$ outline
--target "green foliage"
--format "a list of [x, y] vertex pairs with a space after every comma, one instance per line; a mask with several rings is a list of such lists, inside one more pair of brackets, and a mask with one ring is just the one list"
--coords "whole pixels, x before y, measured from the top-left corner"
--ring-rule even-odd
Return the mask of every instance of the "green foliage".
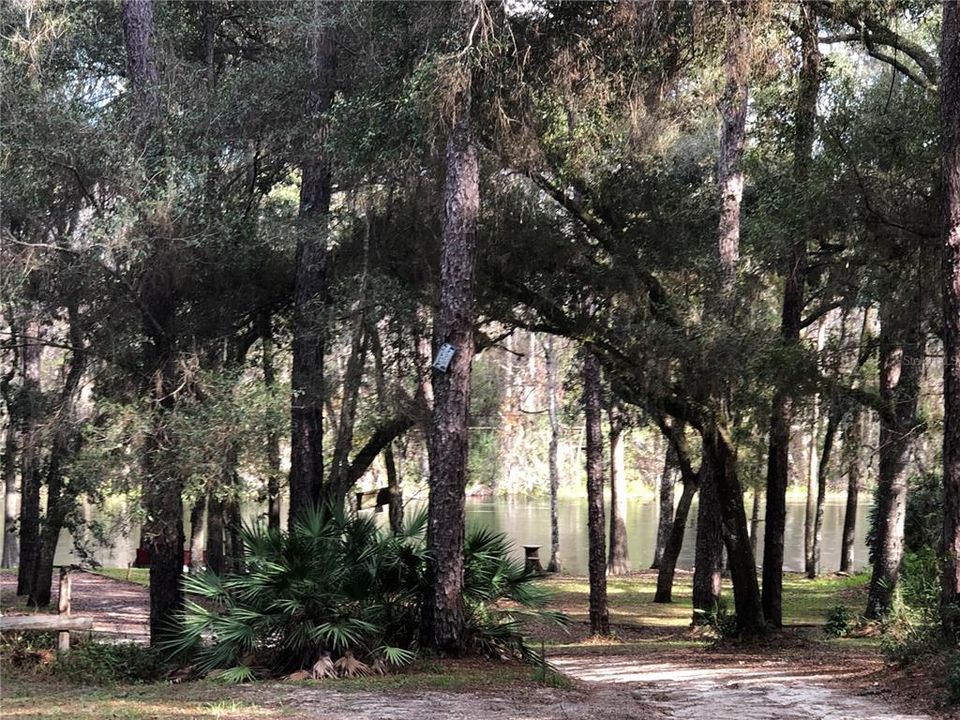
[[939, 651], [943, 648], [944, 639], [941, 630], [939, 609], [940, 587], [940, 563], [933, 549], [928, 548], [915, 553], [908, 553], [904, 558], [894, 608], [883, 623], [883, 648], [887, 655], [896, 662], [906, 664], [922, 656]]
[[[179, 634], [164, 647], [171, 652], [193, 652], [200, 672], [233, 668], [226, 679], [245, 680], [256, 667], [277, 673], [310, 666], [323, 651], [337, 657], [349, 650], [359, 657], [378, 658], [393, 666], [411, 662], [417, 649], [421, 598], [425, 582], [424, 513], [409, 520], [400, 536], [381, 529], [371, 517], [351, 517], [342, 511], [304, 514], [289, 532], [272, 531], [258, 525], [242, 529], [244, 572], [220, 577], [209, 573], [186, 578], [185, 590], [202, 598], [187, 604]], [[482, 529], [470, 532], [466, 540], [464, 597], [471, 648], [488, 653], [515, 653], [532, 660], [537, 659], [522, 640], [520, 621], [527, 614], [559, 622], [563, 618], [544, 609], [548, 596], [522, 565], [509, 557], [510, 547], [503, 535]]]
[[844, 605], [837, 605], [828, 615], [824, 627], [824, 632], [833, 637], [846, 637], [849, 633], [852, 623], [853, 618], [849, 610]]
[[104, 643], [93, 641], [73, 645], [69, 651], [58, 653], [52, 670], [55, 675], [77, 682], [101, 684], [155, 682], [163, 678], [171, 668], [163, 653], [155, 649], [132, 643]]
[[721, 640], [733, 638], [739, 636], [736, 614], [731, 612], [725, 598], [720, 597], [713, 609], [707, 611], [699, 610], [694, 611], [702, 620], [700, 624], [710, 629], [716, 639]]

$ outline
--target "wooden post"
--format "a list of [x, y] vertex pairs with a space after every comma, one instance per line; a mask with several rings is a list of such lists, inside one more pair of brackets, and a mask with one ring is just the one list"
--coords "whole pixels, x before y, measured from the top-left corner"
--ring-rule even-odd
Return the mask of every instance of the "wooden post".
[[[70, 615], [71, 611], [71, 600], [72, 576], [69, 567], [60, 567], [59, 586], [58, 609], [58, 615]], [[68, 630], [63, 630], [58, 633], [58, 651], [65, 651], [69, 650], [70, 644], [70, 634]]]
[[539, 574], [543, 574], [543, 569], [539, 557], [539, 553], [540, 545], [524, 545], [525, 557], [525, 567], [527, 572]]

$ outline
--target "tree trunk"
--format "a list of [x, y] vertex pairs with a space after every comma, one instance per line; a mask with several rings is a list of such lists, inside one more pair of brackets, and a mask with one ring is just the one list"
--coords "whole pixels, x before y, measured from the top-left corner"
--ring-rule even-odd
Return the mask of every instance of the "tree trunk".
[[751, 552], [756, 556], [758, 545], [758, 537], [760, 521], [760, 493], [755, 487], [753, 491], [750, 524], [750, 542]]
[[[782, 627], [782, 582], [786, 517], [786, 494], [788, 485], [790, 429], [794, 413], [794, 399], [788, 387], [781, 387], [776, 391], [772, 404], [766, 486], [762, 597], [765, 620], [774, 627]], [[819, 85], [820, 54], [818, 49], [816, 16], [809, 4], [800, 4], [801, 66], [799, 80], [794, 141], [793, 175], [798, 184], [806, 185], [815, 133], [816, 107]], [[784, 266], [784, 289], [780, 333], [782, 341], [789, 350], [799, 346], [807, 261], [806, 254], [807, 236], [802, 232], [793, 245]]]
[[289, 477], [290, 504], [289, 516], [291, 523], [303, 510], [319, 505], [323, 484], [323, 417], [325, 393], [324, 363], [325, 345], [325, 314], [328, 297], [326, 270], [326, 247], [332, 186], [330, 160], [324, 146], [328, 131], [326, 114], [332, 103], [335, 87], [336, 48], [329, 16], [338, 12], [338, 4], [313, 0], [313, 20], [310, 35], [310, 91], [307, 111], [315, 130], [310, 147], [305, 148], [302, 161], [299, 215], [302, 227], [297, 239], [295, 267], [291, 386], [291, 467]]
[[550, 498], [551, 548], [550, 558], [547, 567], [547, 572], [557, 573], [561, 571], [558, 510], [559, 477], [558, 454], [560, 430], [558, 408], [558, 360], [555, 348], [555, 340], [553, 334], [547, 334], [544, 346], [544, 351], [547, 381], [548, 418], [550, 429], [550, 438], [548, 448], [548, 466]]
[[671, 443], [667, 441], [663, 469], [659, 485], [659, 514], [654, 557], [650, 569], [660, 569], [664, 554], [671, 532], [674, 521], [674, 501], [675, 471], [677, 464], [676, 451]]
[[[18, 445], [17, 440], [18, 422], [12, 397], [13, 391], [11, 384], [18, 361], [18, 353], [16, 353], [11, 368], [0, 381], [0, 395], [6, 408], [7, 422], [4, 433], [4, 444], [2, 462], [2, 469], [4, 488], [4, 528], [2, 560], [0, 560], [0, 568], [11, 568], [18, 565], [20, 556], [18, 530], [17, 525], [19, 517], [21, 496], [17, 470], [17, 461]], [[17, 332], [13, 328], [14, 338]]]
[[224, 547], [224, 503], [215, 493], [210, 495], [208, 500], [207, 519], [206, 546], [207, 566], [210, 571], [221, 576], [225, 570]]
[[944, 478], [944, 515], [943, 532], [944, 560], [941, 611], [945, 633], [953, 638], [960, 634], [960, 6], [950, 0], [945, 0], [943, 14], [940, 81], [941, 101], [943, 202], [943, 296], [945, 368], [944, 383], [944, 427], [943, 450]]
[[[423, 604], [421, 642], [426, 647], [445, 652], [460, 653], [464, 642], [464, 609], [462, 604], [465, 498], [468, 446], [467, 429], [470, 395], [470, 377], [474, 346], [474, 326], [475, 261], [480, 197], [478, 152], [472, 129], [470, 71], [464, 67], [465, 80], [452, 100], [454, 111], [446, 151], [446, 175], [443, 195], [444, 211], [441, 238], [441, 257], [439, 301], [435, 330], [436, 350], [444, 343], [453, 347], [454, 354], [445, 372], [436, 369], [433, 374], [434, 406], [429, 446], [430, 488], [428, 508], [426, 590]], [[478, 10], [471, 0], [463, 0], [453, 12], [457, 39], [465, 42]]]
[[[280, 499], [281, 469], [280, 446], [280, 434], [272, 423], [267, 429], [265, 443], [265, 448], [268, 472], [267, 485], [267, 507], [268, 529], [279, 531], [281, 514]], [[273, 337], [269, 315], [261, 319], [262, 367], [264, 383], [271, 395], [276, 385], [275, 371], [273, 362], [274, 357]]]
[[822, 536], [829, 465], [836, 434], [842, 420], [843, 410], [839, 398], [834, 398], [828, 415], [827, 424], [824, 435], [823, 447], [818, 466], [817, 483], [817, 491], [814, 515], [812, 566], [808, 572], [807, 577], [811, 579], [817, 578], [822, 571]]
[[816, 508], [816, 484], [819, 471], [819, 457], [818, 453], [819, 437], [819, 411], [820, 401], [819, 394], [814, 396], [813, 403], [808, 446], [807, 481], [804, 520], [804, 570], [808, 577], [815, 577], [813, 566], [813, 544], [814, 524]]
[[21, 485], [22, 491], [19, 528], [20, 550], [20, 562], [18, 568], [17, 595], [30, 595], [35, 574], [39, 541], [40, 515], [40, 494], [39, 423], [41, 384], [41, 347], [39, 343], [40, 323], [31, 318], [25, 325], [26, 335], [21, 355], [22, 399], [22, 422], [20, 464]]
[[707, 620], [707, 616], [716, 610], [720, 599], [721, 587], [722, 555], [723, 539], [721, 513], [717, 487], [716, 468], [714, 464], [714, 454], [708, 454], [705, 446], [699, 474], [700, 495], [698, 509], [694, 569], [692, 594], [693, 606], [692, 621], [694, 625], [702, 624]]
[[204, 566], [205, 531], [206, 495], [201, 495], [196, 501], [191, 509], [190, 518], [191, 533], [190, 538], [190, 573], [199, 573]]
[[609, 636], [609, 615], [607, 601], [605, 539], [603, 456], [603, 442], [601, 412], [600, 368], [597, 358], [586, 348], [583, 353], [583, 402], [585, 414], [588, 527], [589, 614], [592, 635]]
[[86, 352], [83, 345], [83, 334], [80, 328], [76, 305], [72, 304], [68, 307], [70, 343], [73, 349], [55, 420], [46, 473], [47, 497], [47, 509], [40, 531], [35, 573], [28, 602], [35, 607], [46, 607], [50, 601], [54, 559], [61, 530], [71, 505], [75, 499], [74, 494], [63, 486], [63, 470], [76, 450], [78, 442], [75, 412], [81, 381], [86, 365]]
[[842, 537], [841, 553], [839, 570], [843, 573], [852, 573], [853, 569], [856, 534], [856, 527], [861, 471], [860, 447], [862, 442], [862, 425], [863, 421], [859, 411], [856, 411], [847, 431], [844, 446], [844, 453], [847, 457], [847, 492]]
[[873, 549], [873, 568], [865, 616], [877, 620], [890, 610], [898, 580], [903, 551], [904, 522], [909, 471], [908, 463], [918, 430], [916, 412], [924, 354], [923, 338], [919, 326], [919, 301], [914, 298], [902, 303], [891, 297], [881, 305], [880, 362], [880, 393], [887, 406], [880, 419], [879, 465], [876, 518]]
[[[391, 442], [386, 444], [383, 450], [383, 457], [389, 495], [389, 521], [391, 532], [398, 535], [402, 530], [404, 513], [402, 491]], [[382, 345], [378, 329], [375, 323], [369, 323], [366, 331], [369, 338], [373, 357], [375, 378], [380, 414], [385, 415], [388, 409], [388, 403], [384, 362]]]
[[611, 406], [608, 413], [610, 429], [610, 504], [611, 508], [610, 527], [610, 542], [607, 572], [612, 575], [620, 575], [628, 573], [630, 569], [628, 555], [626, 520], [627, 509], [624, 452], [624, 430], [622, 414], [615, 402]]
[[674, 516], [668, 540], [666, 544], [658, 573], [654, 603], [672, 603], [672, 589], [676, 566], [682, 547], [685, 530], [690, 508], [699, 484], [697, 480], [684, 478], [683, 489]]

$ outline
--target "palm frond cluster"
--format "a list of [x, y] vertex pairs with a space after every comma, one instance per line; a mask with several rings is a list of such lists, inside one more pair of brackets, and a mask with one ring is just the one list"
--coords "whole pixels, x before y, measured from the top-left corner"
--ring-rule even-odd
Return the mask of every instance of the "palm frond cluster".
[[[239, 680], [308, 669], [314, 678], [372, 675], [411, 661], [417, 653], [421, 603], [427, 559], [424, 541], [425, 513], [409, 519], [402, 534], [393, 534], [369, 517], [358, 517], [337, 510], [305, 513], [287, 533], [258, 524], [242, 528], [243, 571], [221, 576], [209, 572], [187, 577], [184, 589], [196, 599], [187, 601], [176, 637], [166, 644], [171, 652], [193, 654], [198, 671], [204, 674], [226, 669]], [[463, 595], [471, 651], [499, 656], [516, 656], [539, 661], [523, 640], [521, 624], [526, 617], [563, 623], [563, 616], [545, 609], [550, 593], [511, 554], [511, 546], [503, 534], [480, 528], [468, 532], [465, 543], [465, 586]]]

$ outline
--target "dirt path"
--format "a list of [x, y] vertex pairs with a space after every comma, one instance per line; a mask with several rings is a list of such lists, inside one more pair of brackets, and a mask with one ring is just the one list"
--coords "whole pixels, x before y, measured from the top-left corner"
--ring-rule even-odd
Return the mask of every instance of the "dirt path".
[[[94, 633], [117, 639], [146, 643], [149, 639], [149, 590], [137, 584], [114, 580], [94, 573], [79, 571], [74, 573], [72, 580], [71, 605], [73, 615], [88, 615], [94, 618]], [[3, 609], [4, 613], [24, 612], [23, 607], [13, 608], [6, 604], [6, 600], [12, 596], [16, 589], [16, 575], [12, 573], [0, 573], [0, 591], [5, 601]], [[59, 594], [59, 579], [55, 576], [52, 585], [51, 607], [56, 610]]]
[[[806, 658], [777, 659], [777, 654], [710, 656], [668, 652], [652, 660], [650, 655], [590, 654], [551, 657], [555, 667], [579, 682], [576, 691], [539, 688], [474, 693], [393, 691], [387, 692], [343, 691], [328, 683], [314, 687], [268, 684], [250, 688], [251, 694], [272, 705], [278, 703], [300, 717], [336, 720], [418, 720], [432, 717], [447, 720], [615, 720], [925, 720], [930, 716], [899, 713], [878, 698], [866, 696], [854, 682], [845, 681], [843, 669]], [[149, 594], [145, 587], [81, 571], [73, 576], [73, 614], [93, 615], [96, 634], [141, 642], [148, 640]], [[14, 574], [0, 574], [0, 589], [5, 600], [11, 597], [17, 581]], [[57, 601], [57, 582], [53, 583], [53, 607]], [[18, 608], [4, 607], [4, 612], [23, 612]]]
[[927, 715], [901, 714], [877, 700], [852, 694], [824, 684], [830, 676], [805, 673], [798, 667], [772, 662], [758, 666], [752, 663], [720, 665], [688, 664], [676, 661], [665, 663], [620, 656], [579, 656], [554, 658], [553, 662], [560, 670], [592, 687], [616, 688], [646, 706], [650, 720], [670, 719], [707, 720], [927, 720]]

